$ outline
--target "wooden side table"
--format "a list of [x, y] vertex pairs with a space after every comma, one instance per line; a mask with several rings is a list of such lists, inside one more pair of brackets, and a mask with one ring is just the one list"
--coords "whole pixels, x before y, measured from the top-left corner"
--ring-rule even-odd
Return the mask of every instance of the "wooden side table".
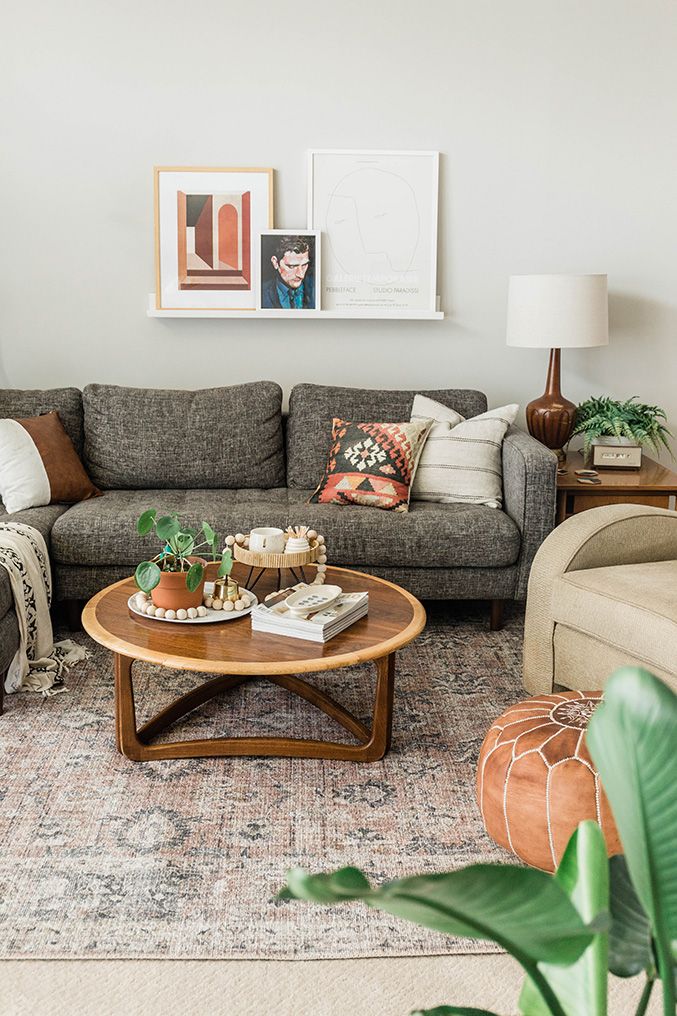
[[630, 503], [666, 508], [674, 507], [671, 499], [677, 497], [677, 473], [643, 455], [641, 468], [637, 470], [601, 469], [597, 472], [602, 484], [594, 485], [579, 483], [574, 471], [585, 467], [580, 451], [567, 456], [567, 473], [557, 475], [557, 510], [556, 521], [558, 525], [571, 516], [587, 509], [609, 504]]

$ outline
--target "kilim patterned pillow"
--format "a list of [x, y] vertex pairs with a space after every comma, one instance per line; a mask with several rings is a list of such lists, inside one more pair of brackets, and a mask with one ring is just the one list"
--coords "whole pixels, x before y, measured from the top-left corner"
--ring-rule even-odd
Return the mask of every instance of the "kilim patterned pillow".
[[493, 508], [500, 508], [502, 503], [502, 442], [509, 427], [514, 421], [519, 407], [515, 404], [507, 405], [468, 419], [445, 406], [423, 395], [416, 395], [411, 412], [411, 420], [434, 418], [434, 424], [422, 454], [412, 492], [413, 500], [484, 505]]
[[344, 505], [365, 505], [398, 512], [407, 512], [411, 487], [421, 452], [433, 421], [428, 419], [401, 423], [356, 423], [334, 418], [331, 446], [324, 476], [308, 503], [330, 503]]
[[75, 503], [100, 494], [86, 473], [74, 446], [61, 421], [58, 412], [52, 411], [36, 417], [0, 420], [0, 495], [8, 513], [57, 502]]

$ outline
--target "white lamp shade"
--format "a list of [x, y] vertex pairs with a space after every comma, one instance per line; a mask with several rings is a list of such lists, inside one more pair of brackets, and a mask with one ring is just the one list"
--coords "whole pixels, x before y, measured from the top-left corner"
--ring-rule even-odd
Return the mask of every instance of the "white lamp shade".
[[587, 275], [519, 275], [510, 277], [507, 319], [507, 345], [540, 348], [569, 348], [608, 345], [608, 307], [607, 276], [602, 274]]

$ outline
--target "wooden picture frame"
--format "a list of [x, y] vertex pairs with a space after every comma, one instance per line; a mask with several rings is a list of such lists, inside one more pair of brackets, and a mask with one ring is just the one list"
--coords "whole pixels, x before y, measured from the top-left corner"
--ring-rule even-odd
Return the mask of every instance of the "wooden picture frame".
[[258, 255], [258, 235], [273, 226], [273, 169], [267, 168], [196, 167], [155, 166], [154, 172], [156, 310], [194, 310], [243, 311], [256, 309], [259, 272]]

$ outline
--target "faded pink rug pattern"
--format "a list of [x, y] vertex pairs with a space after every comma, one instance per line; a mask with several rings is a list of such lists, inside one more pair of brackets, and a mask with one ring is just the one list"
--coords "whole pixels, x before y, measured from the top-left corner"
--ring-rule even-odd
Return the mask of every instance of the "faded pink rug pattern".
[[[81, 633], [75, 639], [93, 651], [92, 658], [70, 671], [67, 693], [45, 701], [30, 694], [8, 696], [0, 729], [0, 958], [338, 958], [494, 951], [490, 944], [455, 940], [355, 904], [335, 908], [273, 900], [288, 867], [299, 865], [317, 872], [351, 864], [362, 867], [376, 883], [419, 872], [450, 870], [468, 863], [511, 859], [485, 835], [475, 802], [474, 771], [483, 735], [495, 717], [523, 694], [520, 685], [522, 614], [515, 612], [502, 632], [489, 633], [485, 611], [472, 605], [434, 605], [424, 634], [398, 655], [393, 747], [382, 761], [372, 764], [293, 759], [207, 759], [134, 763], [117, 754], [114, 743], [112, 661], [110, 654]], [[338, 737], [338, 728], [322, 714], [274, 685], [249, 683], [199, 709], [173, 729], [171, 737], [253, 732]], [[196, 676], [137, 664], [135, 682], [140, 722], [196, 682]], [[374, 678], [370, 664], [316, 676], [318, 682], [365, 721], [370, 715]]]

